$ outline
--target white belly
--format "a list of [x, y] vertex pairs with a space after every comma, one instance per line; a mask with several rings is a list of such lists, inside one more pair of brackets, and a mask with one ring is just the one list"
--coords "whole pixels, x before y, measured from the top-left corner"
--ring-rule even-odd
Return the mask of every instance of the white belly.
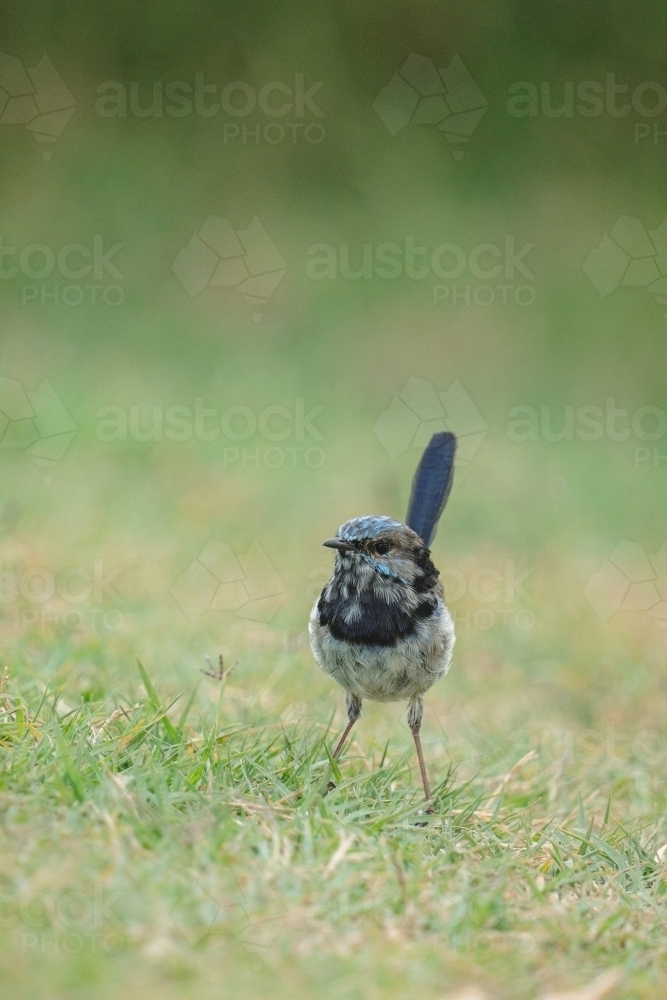
[[309, 630], [313, 652], [320, 667], [347, 691], [362, 699], [381, 701], [409, 700], [422, 695], [448, 671], [455, 639], [452, 619], [447, 608], [443, 604], [437, 618], [423, 623], [415, 634], [391, 647], [354, 645], [333, 638], [328, 629], [319, 624], [316, 604], [311, 615]]

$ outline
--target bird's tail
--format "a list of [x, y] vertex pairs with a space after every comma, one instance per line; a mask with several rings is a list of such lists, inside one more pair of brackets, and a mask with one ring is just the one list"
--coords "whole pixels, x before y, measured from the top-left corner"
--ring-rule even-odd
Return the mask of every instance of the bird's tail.
[[421, 458], [414, 477], [406, 520], [406, 524], [422, 538], [426, 546], [430, 546], [436, 532], [438, 522], [447, 501], [453, 481], [454, 459], [457, 443], [455, 435], [450, 432], [441, 432], [433, 435]]

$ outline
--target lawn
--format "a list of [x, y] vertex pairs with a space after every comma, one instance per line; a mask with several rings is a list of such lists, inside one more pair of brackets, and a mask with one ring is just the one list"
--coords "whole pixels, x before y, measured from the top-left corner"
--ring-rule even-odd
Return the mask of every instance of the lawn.
[[[109, 386], [117, 375], [93, 352], [59, 382], [78, 432], [59, 464], [43, 468], [19, 448], [3, 454], [2, 785], [3, 960], [13, 996], [114, 996], [140, 989], [148, 996], [266, 995], [398, 997], [416, 990], [433, 999], [475, 987], [488, 997], [539, 997], [549, 987], [582, 986], [618, 969], [617, 997], [654, 997], [664, 971], [665, 703], [663, 633], [645, 611], [619, 611], [602, 623], [586, 588], [624, 529], [623, 506], [634, 491], [631, 445], [608, 443], [512, 443], [498, 415], [456, 484], [433, 548], [459, 632], [452, 671], [428, 696], [423, 740], [437, 804], [434, 817], [424, 817], [418, 770], [402, 706], [368, 706], [337, 769], [328, 754], [344, 721], [344, 696], [314, 664], [305, 631], [309, 606], [330, 569], [331, 554], [320, 545], [352, 513], [377, 510], [401, 516], [418, 448], [389, 460], [372, 429], [401, 377], [387, 374], [366, 397], [337, 397], [337, 386], [303, 380], [308, 412], [316, 402], [325, 461], [320, 468], [225, 468], [221, 441], [100, 441], [101, 407], [165, 405], [220, 398], [219, 369], [207, 375], [177, 347], [162, 359], [156, 386], [147, 371], [143, 391]], [[265, 402], [294, 407], [288, 372], [253, 361], [245, 390], [234, 381], [224, 400], [256, 411], [264, 380], [274, 385]], [[645, 553], [659, 551], [662, 508], [644, 495]], [[15, 356], [35, 356], [45, 341], [22, 332]], [[410, 307], [437, 354], [439, 326]], [[442, 375], [416, 368], [446, 389], [453, 371], [441, 362]], [[388, 366], [406, 370], [408, 346]], [[475, 383], [473, 355], [465, 384]], [[214, 676], [223, 653], [224, 679]]]
[[[0, 365], [0, 960], [6, 995], [22, 1000], [245, 997], [338, 1000], [654, 1000], [663, 995], [667, 965], [666, 682], [667, 598], [665, 320], [659, 298], [635, 280], [602, 296], [584, 266], [607, 233], [638, 238], [644, 278], [658, 260], [665, 205], [663, 146], [633, 143], [630, 117], [512, 118], [503, 109], [512, 80], [628, 79], [659, 79], [658, 33], [628, 24], [622, 7], [597, 41], [579, 33], [573, 11], [532, 21], [517, 5], [476, 7], [479, 18], [438, 26], [442, 13], [425, 5], [408, 29], [397, 5], [304, 11], [260, 4], [258, 25], [233, 10], [221, 41], [214, 13], [195, 3], [190, 22], [147, 3], [129, 28], [122, 10], [36, 11], [28, 24], [14, 11], [3, 47], [33, 67], [46, 49], [77, 98], [76, 112], [48, 152], [23, 125], [12, 125], [0, 152], [3, 191]], [[432, 549], [459, 635], [450, 674], [427, 694], [423, 740], [436, 811], [424, 814], [419, 772], [403, 705], [367, 705], [339, 762], [329, 756], [345, 721], [344, 694], [315, 665], [306, 634], [309, 609], [331, 571], [333, 555], [321, 545], [347, 518], [371, 512], [403, 518], [420, 449], [430, 432], [446, 426], [460, 436], [456, 481]], [[103, 81], [140, 82], [145, 103], [154, 81], [194, 80], [197, 73], [216, 81], [324, 81], [312, 100], [324, 109], [322, 142], [243, 144], [203, 115], [104, 117], [95, 105]], [[410, 51], [463, 56], [490, 105], [462, 153], [431, 126], [390, 136], [372, 103]], [[257, 269], [272, 280], [240, 286], [241, 252], [225, 259], [224, 282], [210, 285], [207, 242], [264, 240]], [[68, 275], [88, 261], [101, 272], [101, 292]], [[502, 258], [503, 287], [479, 276]], [[463, 257], [463, 271], [454, 280], [438, 273]]]

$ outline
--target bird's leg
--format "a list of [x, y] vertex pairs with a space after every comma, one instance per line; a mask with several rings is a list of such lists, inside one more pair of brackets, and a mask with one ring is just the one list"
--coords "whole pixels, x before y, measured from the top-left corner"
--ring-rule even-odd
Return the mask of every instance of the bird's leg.
[[430, 789], [423, 754], [420, 736], [420, 731], [423, 714], [423, 700], [418, 697], [411, 702], [408, 709], [408, 723], [413, 735], [419, 763], [426, 802], [427, 804], [426, 812], [431, 813], [434, 811], [431, 799]]
[[362, 702], [360, 698], [348, 692], [346, 701], [347, 705], [348, 718], [348, 722], [337, 744], [332, 756], [335, 760], [341, 752], [348, 735], [354, 724], [361, 715]]

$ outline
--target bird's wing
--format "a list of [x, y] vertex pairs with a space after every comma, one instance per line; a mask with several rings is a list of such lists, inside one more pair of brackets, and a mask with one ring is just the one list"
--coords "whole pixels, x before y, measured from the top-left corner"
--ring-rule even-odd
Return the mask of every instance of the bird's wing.
[[441, 432], [433, 435], [421, 458], [414, 477], [406, 520], [406, 524], [420, 536], [426, 545], [430, 546], [436, 532], [438, 522], [450, 492], [453, 479], [454, 459], [457, 443], [455, 435], [450, 432]]

